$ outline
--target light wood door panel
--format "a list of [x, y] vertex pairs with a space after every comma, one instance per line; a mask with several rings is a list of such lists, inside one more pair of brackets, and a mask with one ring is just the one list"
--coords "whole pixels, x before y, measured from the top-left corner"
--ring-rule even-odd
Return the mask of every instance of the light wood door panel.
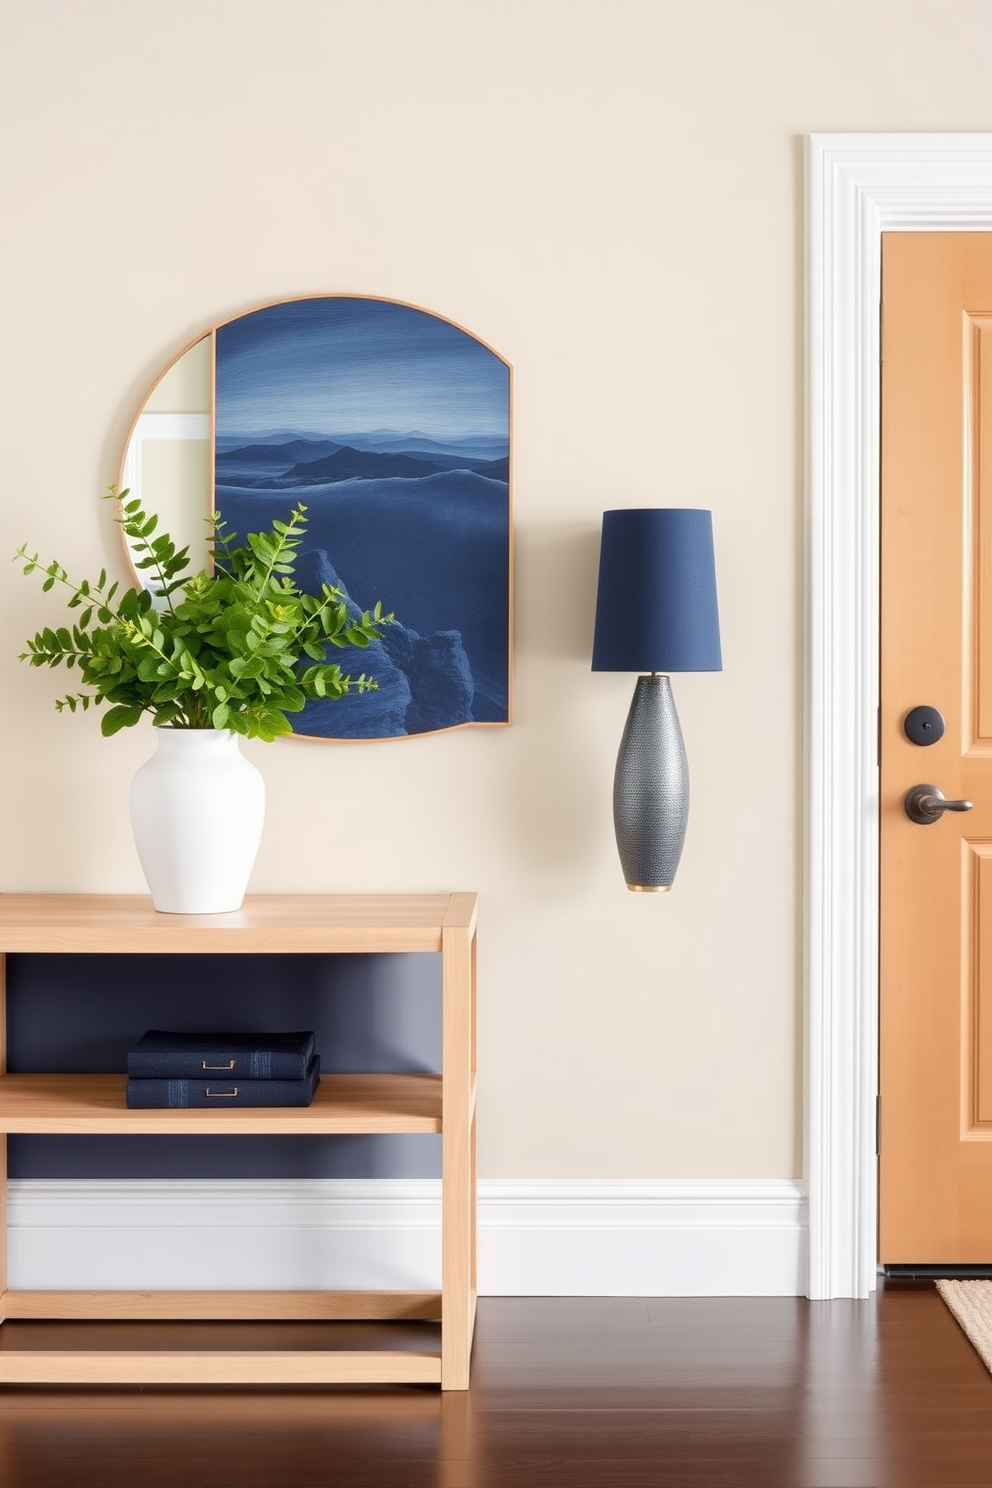
[[[881, 566], [880, 1259], [887, 1264], [992, 1264], [992, 236], [980, 234], [897, 234], [883, 237], [882, 496]], [[902, 802], [908, 789], [926, 781], [948, 797], [972, 800], [973, 810], [921, 826], [909, 821]], [[926, 748], [909, 742], [902, 727], [907, 712], [919, 703], [937, 707], [946, 719], [944, 738]]]

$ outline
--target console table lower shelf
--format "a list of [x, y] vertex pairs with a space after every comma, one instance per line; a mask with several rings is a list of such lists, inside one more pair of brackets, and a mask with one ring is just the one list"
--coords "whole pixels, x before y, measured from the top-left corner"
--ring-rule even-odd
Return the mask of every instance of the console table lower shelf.
[[[441, 1383], [440, 1337], [427, 1347], [337, 1347], [325, 1337], [321, 1348], [214, 1348], [207, 1342], [202, 1348], [34, 1348], [25, 1340], [6, 1348], [0, 1328], [0, 1383], [218, 1384]], [[109, 1322], [217, 1323], [222, 1322], [305, 1323], [309, 1329], [332, 1321], [344, 1324], [439, 1323], [442, 1316], [442, 1293], [406, 1291], [220, 1291], [108, 1292], [8, 1290], [4, 1298], [6, 1320], [81, 1320]]]
[[[223, 1385], [264, 1384], [442, 1384], [443, 1299], [441, 1291], [74, 1291], [9, 1289], [0, 1296], [0, 1322], [45, 1320], [107, 1322], [304, 1324], [311, 1332], [320, 1324], [436, 1324], [433, 1346], [337, 1347], [325, 1338], [316, 1347], [154, 1348], [36, 1346], [0, 1327], [0, 1384], [148, 1384]], [[314, 1134], [437, 1133], [443, 1128], [443, 1081], [435, 1075], [329, 1075], [320, 1083], [311, 1106], [303, 1108], [127, 1109], [124, 1098], [124, 1075], [23, 1075], [0, 1076], [0, 1126], [6, 1133], [119, 1134]], [[472, 1079], [470, 1124], [474, 1122], [475, 1083]], [[471, 1316], [475, 1310], [475, 1294], [469, 1298]]]
[[[6, 1068], [5, 966], [7, 954], [315, 952], [322, 953], [440, 952], [442, 973], [442, 1075], [328, 1074], [306, 1108], [127, 1109], [123, 1076], [102, 1074], [0, 1074], [0, 1384], [227, 1385], [433, 1384], [449, 1390], [467, 1390], [477, 1297], [475, 1187], [476, 1027], [476, 896], [471, 894], [371, 896], [262, 896], [248, 899], [237, 916], [157, 916], [144, 896], [0, 895], [0, 1073]], [[436, 1291], [75, 1291], [6, 1289], [6, 1140], [6, 1134], [315, 1135], [440, 1133], [442, 1138], [442, 1289]], [[82, 1346], [69, 1346], [76, 1324], [89, 1323]], [[141, 1347], [133, 1346], [135, 1325], [140, 1326]], [[229, 1346], [247, 1331], [247, 1346]]]
[[[6, 1294], [7, 1321], [0, 1330], [0, 1384], [314, 1385], [323, 1384], [441, 1384], [440, 1293], [211, 1292], [62, 1292], [12, 1291]], [[356, 1347], [354, 1323], [380, 1330], [388, 1319], [407, 1328], [413, 1320], [438, 1319], [420, 1328], [434, 1339], [418, 1337], [400, 1345], [393, 1327], [392, 1347], [371, 1341], [367, 1347]], [[47, 1330], [40, 1319], [102, 1320], [86, 1330], [86, 1343], [78, 1347], [67, 1341], [65, 1327]], [[159, 1326], [141, 1328], [142, 1347], [129, 1347], [125, 1336], [139, 1319]], [[230, 1347], [233, 1320], [239, 1328], [250, 1328], [251, 1343]], [[337, 1319], [348, 1339], [335, 1341], [329, 1319]], [[190, 1347], [190, 1334], [203, 1333], [203, 1345]], [[270, 1347], [261, 1346], [266, 1330], [274, 1333]], [[17, 1319], [33, 1319], [26, 1329], [18, 1330]], [[308, 1340], [299, 1337], [301, 1331], [318, 1337]], [[41, 1338], [30, 1337], [40, 1326]]]

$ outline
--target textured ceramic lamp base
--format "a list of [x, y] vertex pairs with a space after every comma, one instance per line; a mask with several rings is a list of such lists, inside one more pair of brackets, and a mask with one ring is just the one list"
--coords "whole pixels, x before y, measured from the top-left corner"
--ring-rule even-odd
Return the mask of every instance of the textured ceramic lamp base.
[[620, 744], [614, 779], [613, 808], [616, 839], [626, 886], [636, 892], [664, 892], [671, 887], [680, 861], [688, 819], [689, 785], [687, 758], [669, 679], [666, 675], [639, 676]]

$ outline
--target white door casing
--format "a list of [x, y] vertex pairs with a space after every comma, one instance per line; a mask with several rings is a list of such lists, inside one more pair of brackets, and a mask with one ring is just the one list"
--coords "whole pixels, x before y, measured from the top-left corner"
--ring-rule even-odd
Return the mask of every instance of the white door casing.
[[807, 137], [806, 204], [807, 317], [806, 897], [806, 1175], [809, 1209], [808, 1297], [867, 1297], [876, 1279], [877, 1177], [875, 1141], [878, 1041], [878, 792], [877, 745], [879, 595], [879, 324], [881, 232], [992, 230], [992, 134], [977, 134], [813, 134]]

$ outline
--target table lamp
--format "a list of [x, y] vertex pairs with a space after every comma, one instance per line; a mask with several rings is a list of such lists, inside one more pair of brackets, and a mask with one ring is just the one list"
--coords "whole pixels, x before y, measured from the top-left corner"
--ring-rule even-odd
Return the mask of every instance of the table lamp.
[[713, 548], [711, 512], [699, 509], [640, 508], [605, 511], [603, 519], [592, 670], [647, 673], [638, 677], [620, 745], [614, 774], [613, 809], [617, 845], [627, 888], [637, 892], [665, 892], [672, 886], [681, 855], [688, 817], [689, 785], [687, 758], [668, 673], [680, 671], [717, 671], [722, 669]]

